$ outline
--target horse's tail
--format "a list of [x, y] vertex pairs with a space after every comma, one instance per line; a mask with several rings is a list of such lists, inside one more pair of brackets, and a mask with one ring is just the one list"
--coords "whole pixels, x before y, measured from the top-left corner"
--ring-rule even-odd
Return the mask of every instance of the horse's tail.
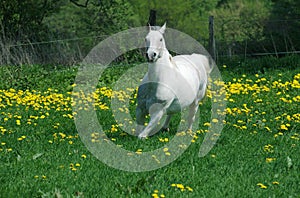
[[213, 61], [210, 57], [205, 56], [206, 61], [205, 59], [204, 63], [205, 69], [208, 75], [211, 73], [214, 68], [212, 67], [214, 66]]

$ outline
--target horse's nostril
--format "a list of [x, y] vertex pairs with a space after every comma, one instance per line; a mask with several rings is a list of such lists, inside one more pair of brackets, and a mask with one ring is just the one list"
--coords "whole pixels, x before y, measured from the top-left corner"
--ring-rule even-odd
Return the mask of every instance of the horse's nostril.
[[154, 57], [156, 57], [156, 53], [154, 51], [153, 56]]

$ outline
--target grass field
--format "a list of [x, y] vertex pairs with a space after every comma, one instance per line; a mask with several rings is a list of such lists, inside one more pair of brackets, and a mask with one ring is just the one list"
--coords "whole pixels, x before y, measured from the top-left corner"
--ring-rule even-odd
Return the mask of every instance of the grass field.
[[[76, 68], [41, 66], [34, 65], [18, 67], [12, 66], [0, 67], [0, 197], [300, 197], [300, 191], [300, 104], [300, 67], [257, 69], [261, 61], [253, 61], [256, 65], [239, 68], [228, 65], [219, 65], [226, 86], [227, 112], [225, 126], [215, 147], [203, 158], [198, 157], [199, 148], [209, 125], [210, 117], [210, 97], [206, 98], [200, 108], [200, 118], [201, 122], [191, 145], [178, 159], [169, 165], [157, 170], [139, 173], [124, 172], [107, 166], [93, 156], [81, 141], [74, 124], [74, 118], [72, 113], [71, 98]], [[142, 152], [161, 147], [168, 143], [174, 135], [179, 118], [172, 121], [170, 133], [161, 133], [143, 141], [124, 133], [113, 120], [110, 104], [110, 97], [114, 96], [110, 85], [131, 65], [109, 68], [100, 80], [96, 95], [97, 101], [96, 108], [101, 116], [101, 122], [108, 137], [116, 144], [138, 154]], [[115, 97], [132, 97], [133, 105], [135, 100], [133, 95], [120, 94]], [[97, 141], [96, 133], [91, 141]], [[131, 111], [131, 109], [123, 109], [119, 111]]]

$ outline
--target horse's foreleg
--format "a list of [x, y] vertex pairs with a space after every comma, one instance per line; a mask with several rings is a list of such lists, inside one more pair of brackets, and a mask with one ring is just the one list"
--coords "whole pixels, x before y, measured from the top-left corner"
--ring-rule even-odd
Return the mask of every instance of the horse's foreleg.
[[154, 130], [157, 126], [159, 122], [163, 116], [165, 111], [162, 105], [160, 104], [156, 104], [152, 105], [149, 111], [150, 115], [150, 121], [146, 127], [144, 129], [139, 135], [139, 138], [142, 139], [148, 137], [150, 133], [154, 131]]
[[145, 127], [145, 118], [146, 114], [144, 110], [143, 110], [139, 107], [137, 107], [136, 112], [136, 119], [137, 125], [136, 129], [135, 134], [137, 134], [137, 135], [141, 133]]

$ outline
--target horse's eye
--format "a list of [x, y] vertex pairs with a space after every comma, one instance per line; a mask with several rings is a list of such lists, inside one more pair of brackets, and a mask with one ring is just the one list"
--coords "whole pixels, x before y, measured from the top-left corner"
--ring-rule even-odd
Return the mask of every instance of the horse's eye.
[[161, 37], [160, 41], [162, 42], [163, 39]]

